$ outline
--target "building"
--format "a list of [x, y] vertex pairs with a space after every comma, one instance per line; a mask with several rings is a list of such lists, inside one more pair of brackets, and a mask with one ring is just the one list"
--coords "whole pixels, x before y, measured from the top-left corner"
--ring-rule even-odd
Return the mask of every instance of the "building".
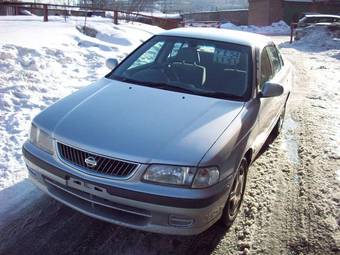
[[293, 22], [297, 22], [300, 14], [306, 12], [315, 12], [327, 14], [335, 14], [340, 15], [340, 0], [313, 0], [315, 1], [309, 0], [301, 1], [291, 0], [286, 0], [284, 1], [283, 2], [283, 20], [284, 20], [288, 23]]
[[283, 1], [281, 0], [249, 0], [248, 21], [249, 24], [254, 25], [261, 26], [265, 26], [277, 21], [282, 20], [283, 16]]
[[261, 26], [269, 25], [276, 21], [283, 20], [288, 24], [292, 22], [296, 22], [298, 18], [301, 13], [309, 12], [313, 12], [335, 14], [340, 14], [340, 0], [249, 0], [249, 4], [248, 23], [252, 25], [256, 25]]

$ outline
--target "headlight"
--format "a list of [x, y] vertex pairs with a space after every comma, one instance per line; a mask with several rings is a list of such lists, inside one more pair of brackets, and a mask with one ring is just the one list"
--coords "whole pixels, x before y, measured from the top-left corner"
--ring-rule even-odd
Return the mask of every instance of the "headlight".
[[219, 171], [216, 167], [212, 167], [210, 168], [199, 168], [194, 180], [192, 187], [195, 188], [203, 188], [211, 186], [219, 181]]
[[43, 150], [51, 154], [53, 154], [54, 150], [53, 149], [53, 141], [51, 137], [45, 132], [38, 128], [33, 124], [31, 125], [30, 136], [30, 142], [32, 143]]
[[180, 166], [158, 165], [151, 165], [147, 170], [144, 175], [143, 178], [148, 181], [155, 182], [170, 184], [185, 185], [191, 185], [195, 172], [195, 168], [185, 167]]
[[200, 168], [179, 166], [161, 165], [150, 165], [147, 169], [143, 177], [144, 180], [152, 182], [185, 186], [196, 188], [203, 188], [208, 187], [218, 182], [219, 178], [219, 172], [216, 167], [210, 168]]

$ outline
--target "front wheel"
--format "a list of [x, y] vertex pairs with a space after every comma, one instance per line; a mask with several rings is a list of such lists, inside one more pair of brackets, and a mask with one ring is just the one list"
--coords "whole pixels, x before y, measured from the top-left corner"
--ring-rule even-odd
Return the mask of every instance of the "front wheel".
[[221, 222], [228, 228], [226, 229], [230, 228], [236, 218], [237, 215], [242, 202], [246, 183], [246, 179], [248, 166], [247, 159], [243, 158], [234, 178], [234, 179], [229, 195], [228, 199], [225, 205], [221, 219]]

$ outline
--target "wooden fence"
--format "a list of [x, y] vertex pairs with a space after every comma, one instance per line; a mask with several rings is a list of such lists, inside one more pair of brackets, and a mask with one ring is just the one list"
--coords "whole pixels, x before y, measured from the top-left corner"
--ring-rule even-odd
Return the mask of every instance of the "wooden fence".
[[21, 10], [28, 10], [33, 12], [37, 12], [43, 16], [43, 21], [48, 23], [48, 17], [50, 13], [67, 16], [71, 15], [78, 16], [90, 16], [92, 15], [105, 16], [105, 12], [113, 12], [113, 23], [118, 24], [118, 19], [126, 19], [133, 20], [149, 24], [156, 25], [165, 29], [170, 29], [182, 26], [183, 22], [183, 18], [175, 18], [159, 17], [148, 15], [143, 14], [136, 12], [131, 12], [120, 10], [115, 10], [107, 8], [100, 8], [82, 7], [69, 5], [49, 4], [26, 2], [22, 2], [0, 1], [0, 15], [20, 15]]

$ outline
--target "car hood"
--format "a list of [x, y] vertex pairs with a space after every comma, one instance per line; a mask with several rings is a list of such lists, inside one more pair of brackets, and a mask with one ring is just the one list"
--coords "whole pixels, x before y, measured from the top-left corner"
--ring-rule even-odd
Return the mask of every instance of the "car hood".
[[52, 136], [59, 141], [89, 151], [118, 158], [144, 163], [160, 163], [190, 165], [197, 165], [201, 159], [222, 133], [239, 113], [244, 103], [181, 93], [125, 83], [104, 78], [100, 81], [81, 90], [52, 106], [45, 111], [36, 119], [37, 125], [41, 126], [40, 123], [49, 123], [51, 127], [45, 126], [44, 128], [52, 130]]

